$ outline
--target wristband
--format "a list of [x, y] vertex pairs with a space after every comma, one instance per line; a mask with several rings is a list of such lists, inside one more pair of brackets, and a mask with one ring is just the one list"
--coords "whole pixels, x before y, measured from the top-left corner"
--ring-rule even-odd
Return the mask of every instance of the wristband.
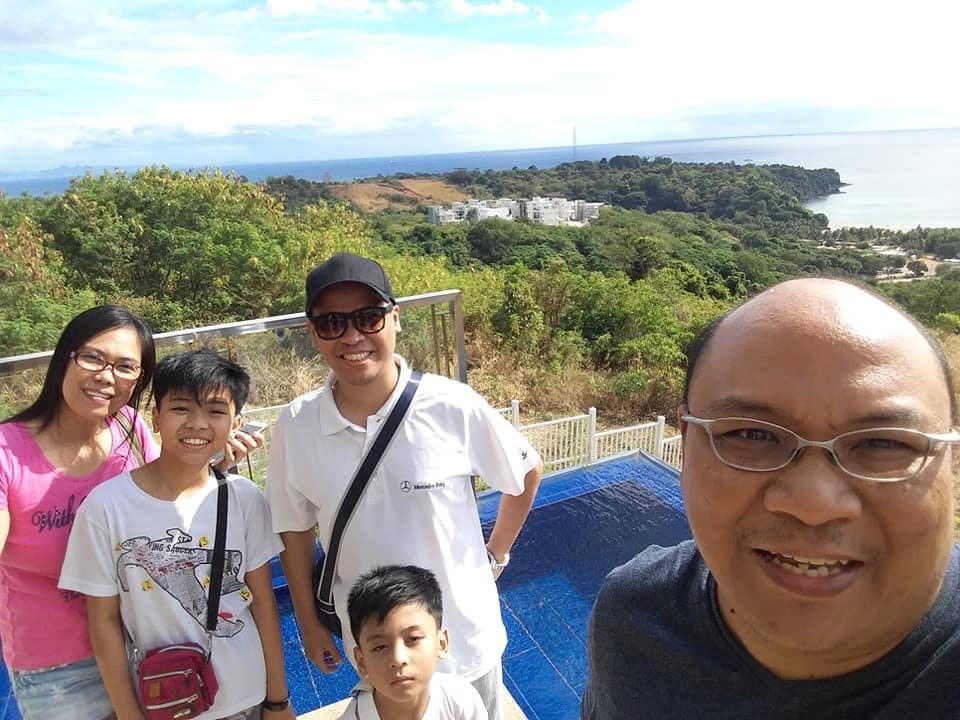
[[289, 695], [287, 698], [277, 701], [273, 701], [265, 699], [261, 702], [261, 708], [270, 711], [279, 711], [286, 710], [290, 704]]
[[494, 555], [487, 549], [487, 553], [490, 566], [493, 571], [502, 570], [507, 567], [510, 561], [510, 553], [505, 553], [504, 558], [502, 562], [498, 561]]

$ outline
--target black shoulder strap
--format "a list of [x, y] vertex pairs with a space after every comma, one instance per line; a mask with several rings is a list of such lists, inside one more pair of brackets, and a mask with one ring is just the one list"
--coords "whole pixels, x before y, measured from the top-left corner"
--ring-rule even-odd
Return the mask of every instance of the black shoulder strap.
[[333, 526], [330, 539], [326, 547], [320, 580], [317, 586], [317, 601], [323, 608], [333, 612], [332, 590], [339, 548], [345, 529], [371, 478], [381, 460], [386, 449], [407, 412], [419, 385], [422, 375], [419, 371], [412, 371], [407, 383], [369, 450], [360, 464], [347, 491], [341, 500]]
[[217, 508], [216, 531], [210, 577], [210, 585], [208, 591], [207, 615], [206, 628], [208, 632], [213, 632], [216, 628], [220, 602], [225, 559], [225, 548], [228, 510], [228, 486], [225, 476], [218, 470], [211, 468], [219, 482]]

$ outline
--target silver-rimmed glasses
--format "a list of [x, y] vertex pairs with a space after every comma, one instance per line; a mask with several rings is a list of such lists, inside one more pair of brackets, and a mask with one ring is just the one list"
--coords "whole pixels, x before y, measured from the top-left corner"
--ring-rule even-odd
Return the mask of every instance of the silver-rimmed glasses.
[[888, 427], [868, 428], [844, 432], [829, 440], [821, 441], [807, 440], [791, 430], [775, 424], [751, 418], [733, 417], [706, 419], [684, 414], [683, 421], [702, 427], [709, 437], [711, 446], [717, 458], [727, 466], [746, 471], [767, 472], [781, 469], [800, 456], [806, 447], [822, 448], [839, 468], [853, 477], [877, 482], [896, 482], [912, 478], [925, 468], [939, 443], [960, 441], [960, 433], [953, 431], [943, 434], [928, 433], [912, 429]]

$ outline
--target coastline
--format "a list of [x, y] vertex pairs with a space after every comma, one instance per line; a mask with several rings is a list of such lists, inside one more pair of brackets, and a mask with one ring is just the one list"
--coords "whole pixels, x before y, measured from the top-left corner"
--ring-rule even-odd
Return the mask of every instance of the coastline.
[[[761, 165], [781, 164], [811, 168], [834, 167], [842, 179], [838, 191], [803, 202], [810, 211], [827, 215], [830, 228], [871, 227], [898, 230], [960, 227], [960, 197], [950, 190], [960, 186], [960, 129], [849, 133], [833, 133], [673, 140], [579, 146], [575, 150], [577, 160], [598, 160], [620, 154], [668, 157], [677, 162], [754, 164]], [[574, 147], [541, 148], [330, 160], [247, 164], [226, 162], [219, 169], [242, 175], [255, 182], [288, 175], [317, 182], [346, 182], [367, 178], [387, 178], [398, 175], [436, 175], [458, 169], [508, 170], [517, 167], [551, 168], [574, 158]], [[33, 196], [59, 194], [69, 187], [70, 178], [82, 174], [83, 168], [73, 167], [19, 175], [0, 173], [0, 186], [10, 199], [26, 192]], [[101, 174], [103, 167], [89, 168], [90, 173]]]

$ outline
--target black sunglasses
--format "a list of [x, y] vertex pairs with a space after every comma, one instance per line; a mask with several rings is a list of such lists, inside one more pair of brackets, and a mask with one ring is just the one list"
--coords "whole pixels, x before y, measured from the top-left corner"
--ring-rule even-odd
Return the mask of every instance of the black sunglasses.
[[352, 321], [355, 328], [363, 334], [374, 334], [379, 332], [385, 327], [385, 317], [394, 309], [394, 303], [384, 306], [373, 306], [361, 308], [351, 312], [336, 312], [322, 313], [308, 317], [317, 334], [321, 339], [328, 340], [336, 339], [344, 335], [348, 326], [348, 322]]

